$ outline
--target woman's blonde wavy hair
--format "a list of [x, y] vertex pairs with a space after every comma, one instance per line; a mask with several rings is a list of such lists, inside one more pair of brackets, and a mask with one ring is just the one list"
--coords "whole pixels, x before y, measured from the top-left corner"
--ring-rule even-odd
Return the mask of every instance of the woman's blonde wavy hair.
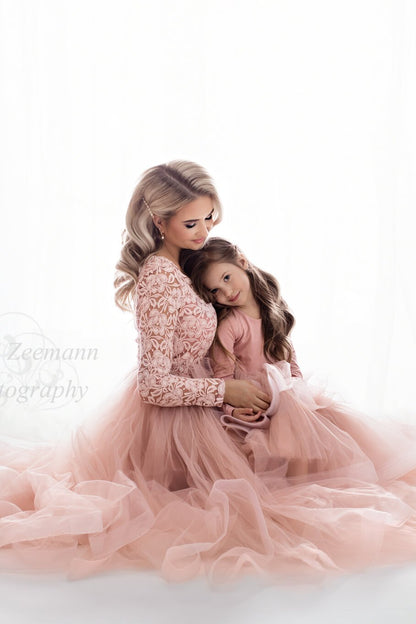
[[122, 244], [121, 257], [117, 263], [114, 281], [116, 306], [124, 310], [133, 311], [134, 307], [133, 295], [140, 269], [145, 259], [160, 248], [162, 244], [161, 236], [144, 201], [146, 201], [153, 215], [168, 220], [186, 204], [202, 196], [208, 196], [212, 199], [214, 208], [213, 223], [219, 223], [222, 217], [222, 206], [212, 179], [204, 168], [193, 162], [181, 160], [175, 160], [167, 163], [155, 166], [146, 170], [135, 188], [127, 210], [125, 222], [126, 226], [122, 233]]

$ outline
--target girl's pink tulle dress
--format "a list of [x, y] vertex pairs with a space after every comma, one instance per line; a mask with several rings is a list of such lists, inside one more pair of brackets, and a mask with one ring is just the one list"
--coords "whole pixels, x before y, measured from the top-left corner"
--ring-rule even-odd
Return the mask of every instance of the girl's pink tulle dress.
[[[62, 572], [73, 579], [112, 569], [154, 570], [168, 581], [183, 581], [203, 574], [212, 583], [223, 583], [250, 574], [278, 581], [313, 579], [371, 566], [416, 560], [416, 427], [379, 422], [358, 414], [307, 384], [300, 376], [292, 377], [287, 363], [263, 364], [263, 380], [274, 392], [266, 426], [233, 429], [223, 417], [224, 380], [210, 372], [205, 356], [216, 331], [216, 311], [196, 296], [187, 277], [167, 258], [152, 256], [145, 261], [137, 285], [138, 368], [132, 372], [101, 418], [83, 424], [68, 440], [56, 444], [20, 445], [3, 439], [0, 449], [0, 570]], [[252, 344], [261, 339], [252, 326]]]

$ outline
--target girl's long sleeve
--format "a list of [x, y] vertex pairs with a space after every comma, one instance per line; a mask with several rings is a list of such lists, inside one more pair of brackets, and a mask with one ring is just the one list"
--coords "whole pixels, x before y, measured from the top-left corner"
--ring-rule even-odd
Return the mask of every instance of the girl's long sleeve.
[[[217, 344], [214, 344], [210, 351], [211, 359], [211, 363], [214, 375], [225, 379], [233, 379], [235, 376], [235, 360], [224, 352]], [[234, 346], [238, 337], [235, 332], [235, 326], [226, 319], [219, 326], [217, 330], [217, 335], [222, 344], [230, 354], [234, 354]], [[222, 410], [225, 414], [232, 415], [234, 408], [232, 405], [225, 403], [222, 406]]]
[[[265, 360], [263, 352], [263, 340], [258, 332], [259, 328], [257, 321], [249, 321], [246, 316], [233, 310], [220, 324], [217, 330], [217, 335], [222, 344], [229, 353], [239, 358], [242, 364], [255, 374], [260, 371]], [[226, 379], [232, 379], [236, 377], [236, 363], [234, 359], [225, 353], [216, 343], [211, 350], [211, 359], [214, 375]], [[290, 364], [290, 373], [292, 377], [303, 377], [297, 361], [295, 350], [291, 341], [290, 342], [292, 349], [292, 360]], [[234, 407], [224, 403], [222, 409], [225, 414], [232, 415]]]
[[291, 373], [292, 377], [298, 377], [303, 378], [303, 376], [300, 368], [298, 364], [295, 350], [291, 341], [292, 353], [292, 359], [290, 365]]

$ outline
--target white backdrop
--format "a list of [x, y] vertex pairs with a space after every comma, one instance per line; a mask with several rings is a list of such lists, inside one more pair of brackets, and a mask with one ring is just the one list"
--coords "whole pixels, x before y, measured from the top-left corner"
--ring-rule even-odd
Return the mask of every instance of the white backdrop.
[[[178, 158], [193, 160], [205, 166], [215, 181], [224, 205], [224, 222], [212, 232], [237, 242], [251, 261], [275, 274], [297, 321], [292, 337], [304, 375], [316, 375], [356, 408], [380, 418], [415, 419], [414, 377], [415, 319], [413, 210], [415, 205], [416, 135], [416, 4], [410, 0], [363, 1], [202, 0], [106, 0], [4, 0], [0, 2], [1, 90], [1, 291], [0, 324], [3, 394], [0, 421], [1, 431], [50, 438], [75, 425], [113, 393], [122, 377], [136, 364], [134, 321], [114, 305], [112, 283], [128, 201], [141, 173], [150, 166]], [[67, 362], [61, 383], [76, 379], [87, 390], [82, 400], [40, 401], [35, 396], [23, 403], [4, 396], [5, 388], [36, 377], [32, 371], [11, 370], [3, 348], [13, 340], [28, 346], [39, 343], [39, 336], [60, 349], [82, 347], [97, 349], [97, 360]]]

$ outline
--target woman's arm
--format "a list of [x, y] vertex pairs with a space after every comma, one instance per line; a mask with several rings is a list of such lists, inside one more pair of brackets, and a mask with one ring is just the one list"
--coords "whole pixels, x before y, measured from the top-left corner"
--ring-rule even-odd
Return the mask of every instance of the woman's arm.
[[169, 271], [166, 266], [157, 264], [151, 267], [145, 267], [144, 275], [140, 276], [137, 287], [136, 317], [138, 333], [138, 370], [137, 377], [139, 393], [143, 401], [162, 406], [198, 405], [205, 406], [221, 406], [224, 400], [225, 382], [220, 378], [189, 378], [171, 374], [174, 336], [178, 321], [178, 315], [183, 295], [183, 287], [174, 271]]
[[248, 406], [254, 409], [266, 409], [270, 402], [269, 396], [248, 381], [217, 378], [189, 378], [171, 374], [174, 336], [178, 321], [178, 315], [183, 299], [183, 286], [179, 281], [175, 271], [170, 271], [164, 266], [158, 264], [151, 267], [147, 266], [143, 275], [139, 276], [137, 291], [136, 318], [138, 333], [138, 371], [137, 375], [138, 391], [144, 402], [170, 407], [184, 405], [221, 406], [224, 401], [241, 408]]

